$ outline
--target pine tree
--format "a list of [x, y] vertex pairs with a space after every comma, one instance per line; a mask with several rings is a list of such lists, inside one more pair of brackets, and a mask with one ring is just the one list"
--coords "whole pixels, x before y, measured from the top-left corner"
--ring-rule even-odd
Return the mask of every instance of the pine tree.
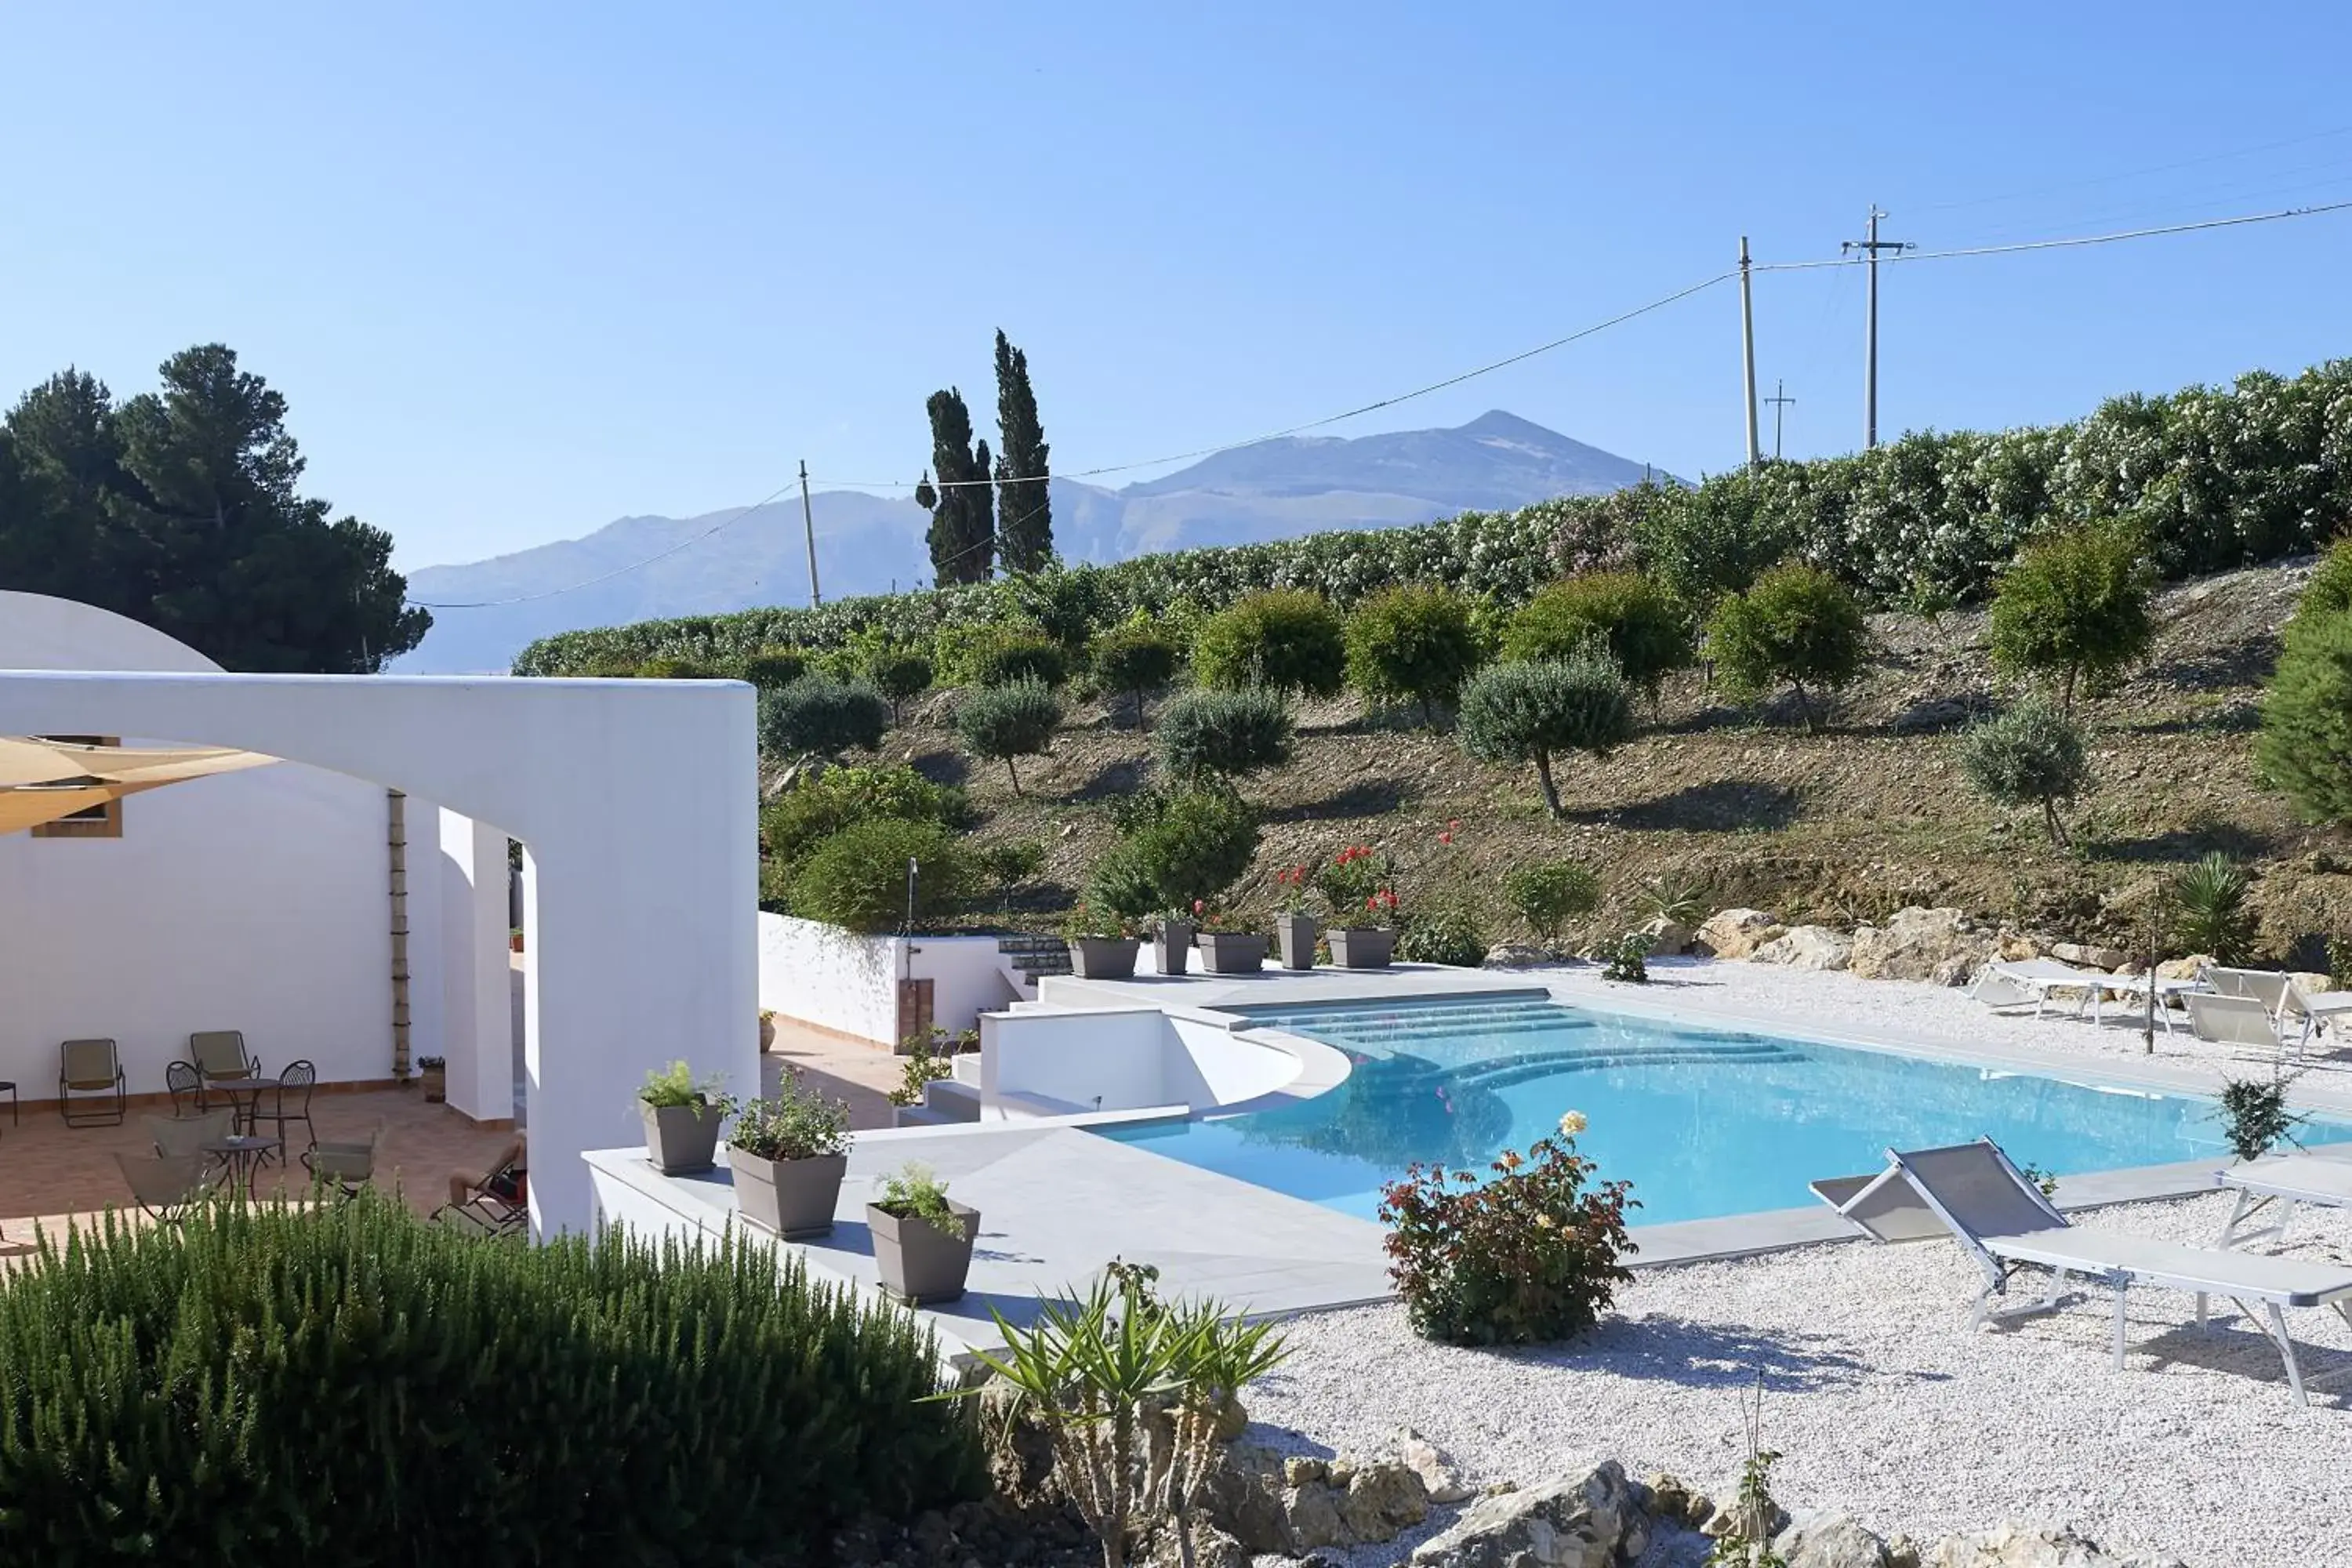
[[1048, 487], [1049, 448], [1044, 436], [1024, 353], [1012, 344], [1001, 329], [996, 332], [995, 355], [1001, 450], [994, 468], [1003, 530], [1002, 552], [1006, 569], [1016, 574], [1041, 571], [1054, 552]]
[[987, 581], [992, 574], [994, 531], [986, 443], [981, 442], [975, 453], [969, 409], [957, 388], [932, 393], [927, 403], [934, 444], [932, 473], [936, 475], [936, 488], [929, 481], [917, 491], [918, 503], [925, 505], [933, 517], [928, 539], [937, 585]]

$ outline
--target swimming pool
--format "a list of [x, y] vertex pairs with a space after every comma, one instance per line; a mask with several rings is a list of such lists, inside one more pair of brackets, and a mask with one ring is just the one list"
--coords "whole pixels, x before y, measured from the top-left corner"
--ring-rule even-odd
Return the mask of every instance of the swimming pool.
[[[1362, 1217], [1375, 1217], [1381, 1186], [1415, 1161], [1484, 1171], [1494, 1155], [1553, 1133], [1564, 1110], [1580, 1110], [1590, 1123], [1578, 1143], [1609, 1179], [1628, 1179], [1643, 1206], [1629, 1217], [1640, 1225], [1807, 1205], [1810, 1179], [1877, 1170], [1886, 1145], [1916, 1149], [1990, 1135], [2015, 1159], [2063, 1175], [2227, 1155], [2216, 1110], [2209, 1100], [1743, 1032], [1681, 1026], [1521, 996], [1236, 1010], [1258, 1024], [1318, 1040], [1345, 1052], [1354, 1066], [1345, 1084], [1297, 1106], [1213, 1120], [1147, 1123], [1102, 1130], [1102, 1135]], [[2302, 1132], [2306, 1142], [2352, 1141], [2352, 1126], [2314, 1123]]]

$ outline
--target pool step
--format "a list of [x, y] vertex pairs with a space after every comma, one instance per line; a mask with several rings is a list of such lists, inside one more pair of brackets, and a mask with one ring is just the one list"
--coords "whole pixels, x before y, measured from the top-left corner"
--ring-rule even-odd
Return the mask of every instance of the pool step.
[[1372, 1024], [1415, 1025], [1473, 1018], [1581, 1017], [1573, 1010], [1546, 1002], [1499, 1003], [1485, 1002], [1439, 1005], [1385, 1005], [1342, 1008], [1282, 1009], [1247, 1012], [1250, 1025], [1288, 1028], [1343, 1028]]
[[1467, 1088], [1499, 1089], [1549, 1077], [1631, 1067], [1650, 1067], [1734, 1062], [1750, 1066], [1805, 1061], [1803, 1054], [1783, 1047], [1760, 1046], [1756, 1047], [1639, 1048], [1553, 1053], [1516, 1062], [1482, 1065], [1480, 1068], [1454, 1075], [1453, 1081]]
[[1435, 1025], [1385, 1027], [1338, 1028], [1327, 1027], [1311, 1033], [1309, 1037], [1333, 1045], [1375, 1047], [1406, 1042], [1437, 1040], [1468, 1041], [1518, 1035], [1556, 1035], [1597, 1028], [1591, 1018], [1565, 1017], [1523, 1020], [1466, 1020]]

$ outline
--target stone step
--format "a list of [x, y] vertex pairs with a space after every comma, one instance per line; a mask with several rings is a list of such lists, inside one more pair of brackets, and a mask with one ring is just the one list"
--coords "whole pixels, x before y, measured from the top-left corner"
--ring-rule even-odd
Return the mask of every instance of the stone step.
[[925, 1109], [940, 1122], [972, 1122], [981, 1120], [982, 1100], [980, 1086], [956, 1078], [931, 1080], [926, 1087]]

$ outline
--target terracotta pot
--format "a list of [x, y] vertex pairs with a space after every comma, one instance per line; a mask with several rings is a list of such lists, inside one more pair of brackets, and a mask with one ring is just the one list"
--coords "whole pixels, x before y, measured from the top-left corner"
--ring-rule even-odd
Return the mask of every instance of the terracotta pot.
[[1317, 940], [1320, 927], [1315, 917], [1302, 913], [1286, 913], [1277, 916], [1275, 922], [1276, 938], [1283, 965], [1286, 969], [1297, 971], [1309, 970], [1314, 966]]
[[524, 939], [521, 932], [510, 932], [510, 952], [518, 953], [524, 952]]
[[728, 1150], [739, 1211], [748, 1223], [788, 1239], [822, 1236], [832, 1231], [840, 1188], [846, 1170], [846, 1153], [782, 1161], [768, 1160], [730, 1145]]
[[1159, 972], [1163, 975], [1182, 975], [1188, 973], [1190, 956], [1195, 938], [1195, 928], [1189, 922], [1178, 921], [1164, 921], [1155, 939], [1155, 950]]
[[428, 1067], [421, 1069], [421, 1083], [425, 1100], [429, 1103], [446, 1103], [446, 1067]]
[[1223, 974], [1253, 973], [1262, 969], [1269, 947], [1269, 939], [1262, 933], [1204, 933], [1195, 936], [1195, 947], [1202, 954], [1207, 973]]
[[1339, 967], [1352, 969], [1387, 968], [1392, 961], [1396, 937], [1395, 931], [1382, 928], [1334, 928], [1327, 933], [1333, 962]]
[[1133, 977], [1140, 945], [1139, 938], [1081, 937], [1070, 939], [1069, 943], [1074, 975], [1082, 978], [1127, 979]]
[[883, 1289], [911, 1305], [952, 1301], [963, 1296], [978, 1228], [979, 1211], [950, 1199], [948, 1207], [963, 1223], [961, 1235], [941, 1231], [925, 1220], [897, 1216], [870, 1203], [866, 1211]]
[[709, 1107], [656, 1107], [641, 1105], [646, 1131], [648, 1157], [665, 1174], [677, 1175], [713, 1170], [722, 1115]]

